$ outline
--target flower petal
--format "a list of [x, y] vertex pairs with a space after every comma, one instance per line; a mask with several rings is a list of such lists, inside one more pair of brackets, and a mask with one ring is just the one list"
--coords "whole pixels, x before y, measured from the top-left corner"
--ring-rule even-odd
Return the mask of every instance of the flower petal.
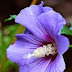
[[52, 38], [54, 39], [55, 35], [55, 34], [59, 34], [61, 29], [62, 29], [63, 25], [67, 23], [66, 22], [64, 18], [58, 13], [54, 11], [48, 11], [50, 12], [42, 13], [38, 18], [39, 22], [44, 26]]
[[22, 10], [18, 16], [16, 17], [15, 22], [19, 23], [23, 25], [29, 30], [33, 33], [31, 34], [33, 34], [38, 38], [44, 41], [48, 41], [49, 38], [50, 40], [50, 37], [46, 30], [45, 29], [39, 22], [37, 19], [37, 15], [38, 16], [43, 12], [42, 7], [41, 5], [37, 6], [35, 5], [33, 5], [29, 7]]
[[57, 56], [54, 61], [51, 62], [51, 59], [47, 60], [46, 60], [42, 58], [41, 58], [37, 60], [32, 62], [33, 63], [23, 65], [23, 67], [21, 64], [20, 69], [19, 71], [22, 72], [63, 72], [65, 69], [65, 63], [62, 55], [57, 55]]
[[[20, 66], [20, 72], [44, 72], [51, 60], [51, 59], [48, 60], [46, 60], [44, 58], [41, 58], [31, 63], [31, 64], [27, 64], [28, 65]], [[27, 66], [25, 67], [25, 66]], [[27, 67], [27, 68], [26, 67]], [[26, 68], [26, 69], [25, 69]], [[22, 69], [22, 70], [21, 70]]]
[[20, 66], [19, 71], [20, 72], [28, 72], [28, 65], [24, 64], [26, 65]]
[[51, 11], [53, 11], [53, 9], [52, 8], [47, 6], [48, 7], [42, 7], [43, 13]]
[[[40, 40], [33, 35], [31, 34], [17, 34], [15, 37], [17, 37], [18, 39], [20, 39], [21, 42], [27, 42], [27, 43], [33, 44], [33, 45], [37, 45], [39, 47], [40, 45], [43, 45], [43, 41]], [[25, 44], [25, 43], [24, 43]], [[25, 45], [24, 46], [25, 46]]]
[[[27, 53], [31, 53], [35, 50], [33, 49], [29, 49], [28, 48], [26, 49], [22, 48], [18, 47], [20, 48], [16, 47], [15, 43], [14, 45], [10, 45], [8, 49], [7, 50], [7, 57], [9, 60], [18, 64], [24, 65], [25, 64], [25, 60], [24, 60], [23, 56], [29, 54]], [[17, 45], [18, 45], [18, 44], [17, 43]]]
[[63, 54], [67, 51], [69, 46], [69, 42], [68, 38], [65, 37], [61, 35], [56, 35], [55, 37], [56, 47], [57, 45], [57, 50], [59, 54]]
[[[27, 55], [29, 54], [27, 53], [33, 53], [34, 50], [40, 46], [38, 45], [42, 43], [35, 37], [29, 34], [21, 34], [16, 36], [17, 38], [17, 40], [14, 45], [10, 45], [8, 49], [7, 50], [7, 57], [13, 62], [17, 63], [18, 64], [22, 64], [22, 65], [26, 62], [28, 61], [23, 59], [25, 58], [24, 57]], [[34, 60], [33, 57], [32, 59]], [[30, 60], [30, 59], [29, 58], [29, 60]]]
[[32, 34], [31, 31], [26, 28], [26, 31], [25, 29], [24, 34]]
[[64, 72], [65, 68], [65, 63], [62, 55], [57, 55], [56, 59], [51, 63], [50, 64], [45, 71], [46, 72]]

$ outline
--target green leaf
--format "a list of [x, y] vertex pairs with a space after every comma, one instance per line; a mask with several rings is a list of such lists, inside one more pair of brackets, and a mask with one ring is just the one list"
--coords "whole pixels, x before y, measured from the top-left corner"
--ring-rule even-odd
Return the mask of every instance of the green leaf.
[[69, 45], [69, 48], [72, 48], [72, 45]]
[[10, 15], [10, 17], [15, 19], [17, 16], [18, 15]]
[[72, 35], [72, 31], [66, 26], [64, 24], [62, 31], [61, 29], [61, 34], [63, 34]]
[[3, 58], [2, 49], [3, 51], [2, 45], [3, 47], [3, 37], [2, 30], [0, 30], [0, 64]]
[[0, 39], [2, 36], [2, 30], [0, 30]]
[[72, 32], [72, 22], [70, 23], [71, 27], [70, 25], [70, 29]]
[[2, 45], [2, 30], [0, 30], [0, 48]]
[[4, 66], [2, 70], [2, 72], [9, 72], [14, 69], [17, 69], [18, 67], [16, 64], [7, 59], [7, 61], [6, 61]]
[[[5, 56], [6, 52], [6, 50], [14, 38], [14, 37], [17, 33], [19, 29], [20, 25], [21, 24], [15, 24], [13, 25], [5, 26], [4, 29], [5, 29], [9, 32], [7, 36], [6, 34], [4, 37], [2, 30], [0, 30], [0, 64], [1, 64]], [[7, 60], [3, 67], [2, 68], [2, 72], [6, 72], [5, 70], [9, 69], [7, 70], [9, 70], [10, 66], [14, 65], [13, 66], [14, 68], [15, 64], [13, 64]], [[25, 27], [24, 28], [22, 32], [23, 33], [24, 33]], [[9, 71], [7, 71], [7, 72], [11, 72]], [[18, 72], [18, 71], [17, 70], [17, 72]]]
[[5, 22], [15, 19], [17, 16], [18, 15], [9, 15], [11, 16], [7, 19], [5, 19]]

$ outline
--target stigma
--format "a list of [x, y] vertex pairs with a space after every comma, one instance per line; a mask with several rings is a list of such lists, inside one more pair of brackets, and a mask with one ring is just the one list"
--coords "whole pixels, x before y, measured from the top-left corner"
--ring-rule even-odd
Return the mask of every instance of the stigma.
[[43, 45], [43, 47], [40, 47], [35, 50], [34, 51], [31, 55], [30, 52], [27, 56], [27, 58], [29, 58], [33, 56], [35, 57], [33, 58], [39, 58], [51, 55], [53, 56], [57, 54], [57, 51], [56, 44], [46, 44], [48, 45]]

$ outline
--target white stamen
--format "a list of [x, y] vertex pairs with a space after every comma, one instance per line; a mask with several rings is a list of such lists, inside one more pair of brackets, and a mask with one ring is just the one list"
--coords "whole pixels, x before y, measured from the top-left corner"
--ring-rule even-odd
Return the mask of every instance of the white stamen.
[[23, 59], [30, 58], [34, 56], [34, 54], [32, 54], [28, 53], [28, 55], [25, 55], [24, 54]]
[[33, 55], [34, 57], [34, 54], [30, 54], [30, 52], [27, 57], [28, 58], [32, 57]]
[[52, 47], [52, 44], [48, 44], [47, 46], [45, 45], [42, 47], [36, 49], [33, 53], [35, 58], [40, 57], [45, 57], [45, 55], [49, 56], [50, 54], [54, 55], [57, 54], [57, 50], [55, 45], [54, 43]]
[[[40, 47], [35, 50], [31, 55], [30, 53], [25, 57], [27, 58], [31, 58], [33, 56], [36, 58], [41, 57], [39, 58], [44, 57], [46, 56], [44, 55], [49, 56], [50, 54], [54, 55], [58, 54], [57, 53], [56, 45], [54, 44], [49, 44], [46, 46], [47, 45], [43, 45], [43, 47]], [[53, 46], [52, 47], [52, 45], [53, 45]]]

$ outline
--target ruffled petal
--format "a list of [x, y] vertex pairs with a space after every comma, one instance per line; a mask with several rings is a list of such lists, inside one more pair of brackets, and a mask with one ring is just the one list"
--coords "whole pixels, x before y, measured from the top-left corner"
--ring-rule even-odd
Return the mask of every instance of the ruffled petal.
[[31, 64], [26, 64], [22, 66], [21, 64], [20, 69], [19, 71], [22, 72], [63, 72], [65, 69], [65, 63], [62, 55], [57, 55], [57, 56], [52, 62], [51, 59], [53, 58], [46, 60], [43, 58], [41, 58], [30, 63]]
[[51, 11], [53, 11], [53, 9], [52, 8], [47, 6], [48, 7], [42, 7], [43, 13]]
[[40, 40], [33, 35], [31, 34], [17, 34], [15, 37], [19, 38], [17, 39], [21, 41], [19, 42], [25, 42], [23, 44], [25, 47], [26, 43], [29, 43], [33, 45], [33, 46], [36, 45], [38, 47], [42, 45], [43, 45], [43, 41], [41, 40]]
[[55, 34], [60, 34], [60, 32], [64, 24], [66, 24], [66, 22], [64, 18], [58, 13], [54, 11], [48, 11], [50, 12], [42, 13], [38, 18], [39, 22], [44, 26], [50, 35], [53, 39], [55, 38]]
[[20, 72], [28, 72], [28, 65], [24, 64], [26, 65], [20, 66], [19, 71]]
[[[8, 59], [10, 59], [13, 62], [17, 63], [17, 64], [20, 64], [23, 65], [26, 61], [27, 63], [34, 60], [33, 56], [31, 59], [29, 59], [29, 61], [26, 59], [25, 58], [29, 53], [33, 53], [33, 52], [36, 48], [40, 47], [39, 44], [41, 44], [41, 41], [39, 41], [36, 37], [34, 37], [35, 36], [29, 35], [29, 34], [21, 34], [16, 36], [17, 37], [17, 41], [14, 43], [14, 45], [10, 45], [9, 48], [7, 49], [7, 57], [8, 57]], [[28, 62], [27, 61], [28, 61]]]
[[[15, 22], [16, 22], [23, 25], [29, 30], [33, 33], [31, 34], [33, 34], [38, 38], [44, 41], [49, 41], [47, 40], [51, 38], [50, 37], [46, 30], [45, 29], [40, 23], [37, 19], [38, 16], [42, 13], [43, 13], [43, 11], [44, 7], [42, 10], [42, 5], [40, 4], [39, 6], [33, 5], [27, 8], [23, 9], [17, 17], [16, 16]], [[44, 11], [45, 11], [45, 10], [44, 9]]]
[[18, 43], [16, 48], [16, 44], [13, 45], [10, 45], [8, 49], [7, 50], [7, 58], [11, 61], [20, 65], [24, 65], [26, 62], [24, 58], [23, 57], [29, 53], [31, 53], [35, 50], [33, 49], [27, 49], [29, 48], [25, 49], [20, 47], [18, 47]]
[[59, 54], [63, 54], [67, 51], [69, 46], [69, 42], [68, 38], [65, 37], [61, 35], [56, 35], [55, 37], [56, 47], [57, 45], [57, 50]]
[[[41, 58], [37, 60], [32, 62], [33, 63], [27, 64], [23, 65], [25, 66], [20, 66], [20, 72], [45, 72], [45, 70], [50, 62], [51, 60], [52, 59], [46, 60], [43, 58]], [[26, 69], [25, 70], [25, 68], [26, 68]], [[22, 70], [21, 71], [21, 69], [22, 69]]]
[[65, 68], [65, 63], [62, 55], [57, 55], [57, 56], [54, 61], [50, 63], [48, 67], [46, 68], [45, 72], [64, 72]]

